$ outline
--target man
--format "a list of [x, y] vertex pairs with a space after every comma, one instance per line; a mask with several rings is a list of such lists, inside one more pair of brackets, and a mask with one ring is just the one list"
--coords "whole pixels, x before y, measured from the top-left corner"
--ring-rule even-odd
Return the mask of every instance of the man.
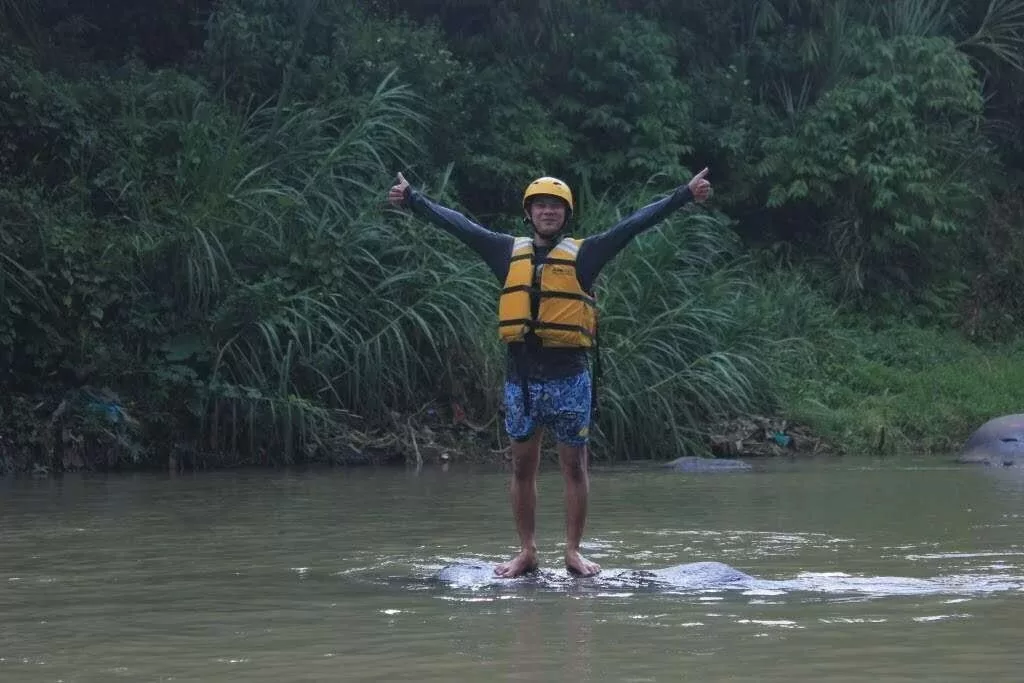
[[603, 233], [580, 240], [567, 237], [575, 208], [572, 192], [563, 181], [549, 177], [538, 178], [527, 187], [523, 199], [524, 220], [532, 226], [532, 237], [517, 238], [485, 229], [459, 213], [436, 204], [412, 188], [400, 172], [388, 194], [389, 203], [443, 228], [477, 252], [503, 285], [498, 308], [499, 334], [508, 347], [507, 377], [504, 391], [506, 411], [505, 428], [512, 441], [510, 451], [513, 467], [511, 486], [512, 509], [522, 549], [513, 559], [497, 566], [494, 574], [509, 578], [536, 570], [538, 562], [535, 534], [536, 483], [542, 436], [546, 427], [554, 431], [565, 488], [566, 522], [565, 567], [571, 574], [595, 576], [601, 568], [579, 552], [586, 519], [589, 488], [587, 447], [591, 415], [592, 383], [587, 352], [595, 343], [597, 324], [593, 289], [600, 270], [639, 233], [650, 228], [693, 199], [702, 203], [711, 193], [706, 168], [670, 195], [646, 206]]

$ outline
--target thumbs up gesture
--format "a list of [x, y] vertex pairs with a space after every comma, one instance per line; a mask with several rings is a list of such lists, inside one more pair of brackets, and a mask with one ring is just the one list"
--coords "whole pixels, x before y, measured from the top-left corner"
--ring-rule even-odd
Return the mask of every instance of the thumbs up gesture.
[[405, 190], [409, 187], [409, 183], [404, 177], [401, 172], [397, 173], [396, 184], [389, 189], [388, 200], [395, 207], [400, 208], [404, 206], [405, 198]]
[[705, 179], [709, 169], [706, 167], [696, 175], [689, 181], [688, 186], [693, 196], [695, 201], [699, 203], [705, 201], [709, 196], [711, 192], [711, 183]]

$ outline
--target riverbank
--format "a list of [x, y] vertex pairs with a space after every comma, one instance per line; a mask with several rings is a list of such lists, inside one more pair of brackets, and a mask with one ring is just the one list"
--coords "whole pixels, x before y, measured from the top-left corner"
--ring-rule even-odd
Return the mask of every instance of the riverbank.
[[[1021, 411], [1019, 387], [1024, 385], [1024, 343], [978, 344], [955, 332], [893, 326], [879, 330], [843, 328], [814, 341], [813, 352], [779, 372], [775, 410], [761, 414], [733, 415], [701, 426], [692, 437], [694, 454], [724, 457], [806, 457], [844, 455], [890, 455], [955, 452], [973, 430], [992, 417]], [[502, 461], [509, 445], [501, 424], [501, 413], [454, 401], [428, 403], [417, 412], [392, 412], [388, 422], [370, 426], [350, 418], [347, 427], [305, 451], [288, 454], [251, 446], [243, 439], [218, 435], [213, 443], [236, 444], [234, 448], [203, 448], [198, 438], [179, 431], [177, 440], [156, 439], [162, 415], [145, 413], [144, 402], [122, 399], [116, 392], [82, 388], [68, 389], [56, 386], [36, 395], [6, 395], [0, 403], [0, 473], [122, 469], [201, 469], [319, 463], [341, 466]], [[597, 461], [613, 460], [603, 444], [615, 439], [602, 431], [609, 423], [598, 417], [593, 458]], [[649, 459], [648, 451], [639, 448], [628, 451], [630, 459]]]
[[819, 344], [803, 366], [790, 373], [780, 393], [787, 417], [805, 423], [840, 452], [886, 455], [956, 451], [973, 430], [992, 417], [1021, 411], [1024, 380], [1024, 343], [1020, 339], [999, 343], [975, 342], [957, 330], [924, 329], [905, 324], [894, 324], [874, 329], [863, 326], [834, 332], [826, 342]]
[[[112, 392], [99, 392], [88, 388], [69, 391], [63, 399], [22, 396], [6, 397], [4, 415], [11, 415], [10, 405], [17, 406], [20, 420], [5, 420], [0, 430], [0, 474], [30, 473], [44, 475], [75, 471], [194, 470], [228, 469], [238, 467], [276, 467], [297, 464], [322, 464], [346, 467], [400, 465], [441, 465], [452, 462], [499, 463], [507, 460], [509, 441], [503, 430], [500, 411], [485, 422], [475, 423], [460, 404], [431, 405], [412, 415], [395, 414], [392, 426], [363, 430], [353, 428], [318, 450], [291, 458], [263, 449], [210, 450], [186, 441], [155, 443], [146, 439], [146, 419], [134, 416]], [[778, 417], [740, 416], [709, 425], [700, 438], [699, 454], [710, 457], [747, 458], [832, 455], [840, 452], [806, 426]], [[615, 461], [600, 445], [591, 449], [595, 461]], [[631, 460], [651, 460], [641, 447], [633, 451]], [[599, 443], [603, 438], [599, 417], [595, 429]], [[545, 443], [546, 451], [553, 449], [554, 443], [549, 437]], [[47, 415], [48, 406], [56, 403], [57, 407]]]

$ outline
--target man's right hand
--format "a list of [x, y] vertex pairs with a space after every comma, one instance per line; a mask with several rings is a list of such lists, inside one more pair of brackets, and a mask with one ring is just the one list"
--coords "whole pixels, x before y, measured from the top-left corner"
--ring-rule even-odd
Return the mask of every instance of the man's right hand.
[[405, 203], [405, 192], [409, 185], [408, 181], [404, 177], [400, 171], [397, 175], [397, 184], [391, 187], [388, 196], [388, 201], [394, 206], [398, 208], [404, 207]]

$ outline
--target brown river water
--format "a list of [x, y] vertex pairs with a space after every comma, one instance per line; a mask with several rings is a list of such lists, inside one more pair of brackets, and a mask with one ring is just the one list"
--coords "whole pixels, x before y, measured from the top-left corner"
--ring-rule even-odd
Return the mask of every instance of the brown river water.
[[[917, 459], [849, 459], [758, 463], [756, 472], [686, 475], [642, 467], [594, 467], [586, 552], [606, 569], [598, 579], [571, 579], [560, 566], [563, 526], [561, 477], [550, 460], [542, 465], [538, 527], [542, 574], [514, 581], [488, 580], [489, 564], [505, 559], [517, 545], [507, 502], [507, 474], [496, 468], [235, 471], [185, 475], [91, 475], [0, 480], [0, 682], [73, 681], [1024, 681], [1024, 470], [957, 466], [937, 456]], [[633, 581], [683, 563], [721, 562], [750, 576], [743, 583]], [[460, 581], [438, 571], [454, 563], [468, 570]]]

